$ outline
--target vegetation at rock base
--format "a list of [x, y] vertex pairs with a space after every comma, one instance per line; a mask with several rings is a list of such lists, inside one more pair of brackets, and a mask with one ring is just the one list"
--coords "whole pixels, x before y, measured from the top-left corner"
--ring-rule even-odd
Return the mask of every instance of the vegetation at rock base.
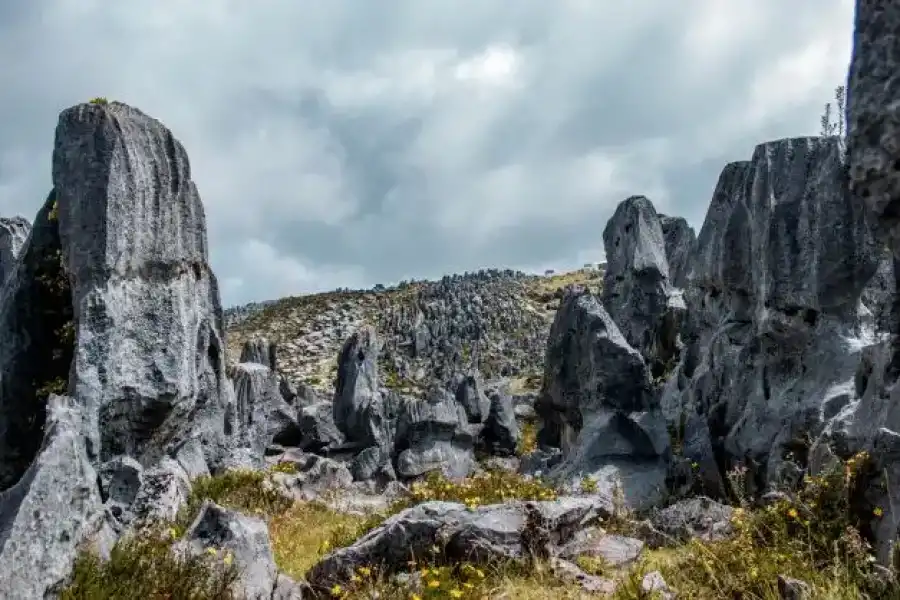
[[[867, 520], [878, 519], [882, 509], [873, 506], [865, 516], [854, 497], [857, 481], [866, 471], [868, 458], [862, 453], [818, 476], [806, 478], [801, 489], [762, 508], [752, 508], [748, 499], [732, 513], [733, 535], [717, 542], [695, 540], [673, 547], [647, 551], [632, 565], [614, 570], [601, 559], [581, 558], [576, 562], [587, 572], [619, 580], [613, 600], [641, 600], [654, 598], [638, 585], [643, 575], [657, 569], [680, 598], [766, 600], [781, 598], [776, 585], [780, 575], [801, 579], [810, 585], [817, 600], [900, 599], [900, 592], [885, 585], [862, 534]], [[352, 543], [358, 536], [404, 508], [426, 500], [454, 500], [472, 507], [518, 498], [552, 499], [556, 492], [544, 484], [509, 473], [490, 472], [455, 483], [431, 474], [383, 513], [367, 517], [336, 512], [319, 502], [289, 502], [265, 484], [268, 472], [237, 471], [198, 480], [179, 524], [164, 524], [143, 536], [120, 541], [106, 564], [86, 551], [77, 561], [72, 584], [62, 593], [65, 600], [104, 598], [195, 598], [201, 600], [230, 600], [235, 573], [221, 552], [202, 557], [177, 557], [167, 550], [205, 498], [268, 519], [276, 561], [282, 571], [297, 579], [333, 548]], [[383, 577], [374, 565], [360, 567], [347, 582], [332, 589], [333, 598], [462, 599], [514, 597], [523, 599], [592, 597], [574, 584], [561, 581], [546, 564], [444, 564], [436, 554], [411, 563], [408, 576]], [[605, 525], [612, 531], [617, 525], [611, 521]]]
[[173, 536], [166, 530], [141, 531], [139, 536], [128, 537], [118, 542], [111, 552], [109, 560], [104, 562], [92, 552], [85, 552], [78, 557], [74, 566], [71, 584], [60, 594], [60, 600], [161, 600], [165, 599], [238, 600], [232, 588], [239, 574], [228, 554], [221, 557], [210, 554], [197, 556], [179, 556], [171, 550]]

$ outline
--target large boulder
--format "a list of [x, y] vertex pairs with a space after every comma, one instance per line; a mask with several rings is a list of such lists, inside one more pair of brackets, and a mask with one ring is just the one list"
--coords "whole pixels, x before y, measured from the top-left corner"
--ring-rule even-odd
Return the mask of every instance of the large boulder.
[[401, 406], [397, 420], [393, 451], [395, 456], [396, 474], [403, 478], [415, 478], [432, 471], [440, 471], [446, 476], [455, 478], [467, 476], [474, 467], [475, 433], [469, 426], [468, 417], [464, 406], [456, 401], [455, 397], [442, 388], [433, 388], [424, 400], [406, 400]]
[[43, 598], [69, 575], [79, 542], [91, 532], [91, 523], [101, 507], [100, 491], [97, 485], [97, 474], [89, 459], [86, 443], [84, 414], [82, 409], [70, 397], [51, 395], [47, 402], [46, 434], [36, 457], [16, 485], [0, 494], [0, 598]]
[[721, 175], [695, 248], [686, 297], [689, 311], [684, 336], [688, 343], [678, 370], [665, 385], [661, 402], [671, 425], [675, 426], [684, 457], [701, 465], [701, 476], [709, 493], [721, 492], [721, 474], [739, 464], [748, 468], [748, 490], [752, 493], [797, 482], [796, 474], [806, 468], [810, 445], [833, 417], [855, 399], [854, 380], [862, 349], [875, 341], [871, 311], [861, 306], [858, 299], [883, 258], [861, 205], [850, 196], [841, 146], [838, 138], [795, 138], [758, 145], [751, 161], [728, 164]]
[[386, 433], [387, 421], [383, 398], [380, 391], [378, 368], [378, 358], [380, 346], [375, 329], [367, 325], [354, 333], [345, 343], [338, 358], [338, 376], [333, 400], [334, 422], [350, 443], [354, 443], [363, 448], [371, 446], [382, 446], [390, 443]]
[[146, 464], [158, 461], [190, 436], [198, 438], [207, 462], [218, 466], [229, 448], [229, 434], [238, 425], [227, 422], [229, 398], [225, 370], [223, 318], [217, 281], [210, 268], [204, 211], [184, 148], [162, 123], [123, 103], [81, 104], [61, 112], [56, 132], [52, 169], [63, 266], [71, 283], [71, 303], [74, 308], [74, 351], [68, 390], [86, 409], [86, 418], [94, 423], [98, 438], [92, 441], [93, 450], [104, 460], [125, 453]]
[[569, 289], [562, 302], [550, 331], [541, 396], [535, 406], [543, 422], [542, 442], [562, 448], [563, 460], [551, 470], [551, 478], [568, 485], [577, 484], [585, 477], [593, 478], [599, 485], [601, 494], [611, 495], [618, 486], [625, 501], [631, 507], [640, 508], [658, 503], [664, 493], [670, 447], [666, 423], [652, 388], [647, 367], [639, 352], [630, 346], [597, 297], [582, 289]]
[[601, 497], [583, 498], [564, 497], [557, 500], [531, 503], [513, 502], [484, 506], [469, 510], [462, 504], [436, 501], [423, 503], [398, 513], [347, 547], [338, 549], [321, 559], [307, 574], [307, 580], [315, 590], [327, 593], [333, 585], [343, 583], [360, 567], [375, 568], [388, 575], [409, 569], [410, 560], [425, 560], [437, 550], [444, 559], [457, 562], [486, 562], [498, 559], [518, 559], [526, 555], [529, 512], [535, 514], [540, 522], [541, 532], [553, 551], [570, 540], [575, 531], [611, 514], [612, 505]]
[[[640, 352], [649, 363], [655, 376], [661, 376], [674, 366], [680, 350], [679, 331], [685, 307], [681, 292], [672, 286], [667, 250], [673, 252], [673, 258], [685, 260], [677, 254], [683, 252], [675, 238], [668, 242], [663, 230], [661, 217], [657, 214], [653, 205], [645, 196], [633, 196], [620, 203], [604, 229], [603, 238], [608, 264], [604, 275], [603, 296], [604, 307], [618, 326], [628, 343]], [[680, 235], [670, 231], [671, 239]]]

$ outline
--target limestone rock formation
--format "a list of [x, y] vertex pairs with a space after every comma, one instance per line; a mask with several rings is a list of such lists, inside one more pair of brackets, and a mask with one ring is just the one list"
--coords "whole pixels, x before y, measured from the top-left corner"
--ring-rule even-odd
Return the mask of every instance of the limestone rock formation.
[[848, 77], [847, 104], [847, 144], [849, 187], [858, 206], [865, 207], [893, 258], [893, 264], [881, 265], [878, 288], [887, 288], [890, 317], [887, 321], [889, 338], [866, 349], [849, 393], [860, 400], [851, 404], [834, 421], [812, 452], [813, 459], [820, 465], [860, 450], [868, 451], [872, 459], [872, 477], [866, 490], [865, 504], [884, 508], [881, 519], [871, 519], [869, 525], [874, 535], [879, 559], [886, 564], [891, 560], [892, 548], [900, 536], [900, 519], [895, 500], [900, 492], [900, 453], [900, 416], [896, 408], [900, 399], [900, 388], [897, 384], [900, 371], [900, 324], [897, 320], [898, 294], [896, 261], [900, 258], [900, 119], [897, 112], [900, 54], [900, 39], [888, 33], [900, 27], [900, 3], [859, 0], [856, 7], [853, 51]]
[[96, 486], [97, 474], [89, 459], [85, 441], [86, 420], [82, 409], [70, 397], [51, 395], [47, 400], [46, 437], [35, 459], [15, 485], [0, 494], [0, 598], [40, 598], [68, 575], [78, 544], [90, 531], [91, 522], [101, 508], [100, 490]]
[[358, 444], [360, 448], [383, 445], [387, 442], [384, 430], [385, 425], [384, 404], [379, 387], [378, 363], [379, 343], [374, 328], [364, 327], [352, 335], [344, 345], [338, 362], [339, 368], [333, 403], [334, 421], [349, 442]]
[[657, 503], [665, 492], [669, 443], [666, 423], [652, 388], [647, 367], [640, 353], [629, 345], [623, 334], [595, 296], [581, 289], [571, 289], [563, 300], [549, 337], [543, 390], [535, 408], [543, 420], [542, 443], [562, 448], [563, 461], [551, 470], [551, 477], [569, 484], [575, 484], [585, 477], [592, 477], [599, 484], [601, 492], [609, 496], [619, 484], [626, 502], [637, 508]]
[[0, 490], [7, 488], [16, 482], [28, 467], [42, 443], [47, 399], [51, 393], [64, 394], [68, 391], [69, 367], [74, 353], [74, 314], [69, 281], [61, 261], [62, 249], [57, 220], [50, 218], [56, 201], [52, 192], [36, 217], [28, 243], [23, 247], [6, 283], [6, 288], [0, 300], [0, 419]]
[[[348, 547], [335, 550], [315, 565], [306, 576], [314, 590], [328, 591], [334, 584], [344, 582], [348, 574], [361, 566], [379, 564], [387, 574], [405, 569], [411, 557], [427, 556], [437, 544], [449, 560], [481, 562], [492, 559], [522, 556], [521, 536], [526, 524], [526, 504], [521, 502], [483, 506], [469, 512], [463, 504], [447, 502], [426, 502], [395, 515]], [[555, 547], [565, 544], [575, 530], [610, 514], [613, 506], [602, 498], [580, 498], [568, 497], [552, 501], [530, 503], [546, 523], [550, 541]]]
[[0, 284], [5, 281], [12, 270], [18, 257], [20, 252], [26, 241], [31, 229], [30, 223], [25, 219], [21, 217], [15, 217], [11, 218], [0, 218]]
[[674, 259], [683, 261], [680, 266], [684, 272], [685, 232], [676, 230], [670, 223], [669, 240], [663, 234], [662, 220], [649, 200], [642, 196], [633, 196], [620, 203], [604, 230], [603, 238], [608, 263], [604, 278], [603, 299], [604, 306], [631, 346], [637, 349], [649, 363], [655, 378], [664, 375], [677, 360], [680, 347], [678, 336], [685, 308], [681, 292], [672, 285], [667, 251], [679, 254]]
[[253, 447], [239, 448], [249, 423], [240, 421], [232, 387], [225, 374], [222, 316], [216, 280], [209, 267], [204, 213], [183, 147], [162, 124], [127, 104], [82, 104], [61, 112], [57, 126], [52, 166], [54, 188], [34, 220], [33, 227], [12, 268], [0, 304], [0, 485], [2, 495], [0, 551], [17, 572], [0, 577], [0, 597], [42, 597], [68, 572], [76, 547], [88, 533], [86, 523], [104, 523], [106, 510], [120, 526], [135, 520], [174, 517], [190, 491], [189, 478], [223, 467], [235, 453], [254, 453]]
[[115, 102], [107, 105], [81, 104], [60, 114], [53, 157], [53, 176], [63, 263], [72, 286], [71, 302], [74, 307], [75, 349], [68, 391], [88, 408], [88, 418], [97, 420], [99, 436], [93, 449], [103, 460], [126, 453], [145, 464], [160, 459], [189, 437], [197, 436], [211, 465], [219, 465], [227, 451], [230, 424], [226, 425], [226, 408], [223, 325], [217, 282], [209, 266], [204, 210], [192, 178], [186, 151], [165, 126], [134, 108]]
[[859, 296], [881, 259], [862, 208], [850, 197], [840, 146], [836, 138], [796, 138], [758, 145], [751, 161], [730, 164], [723, 170], [697, 243], [687, 292], [688, 320], [685, 337], [691, 341], [677, 372], [668, 383], [662, 401], [671, 423], [680, 425], [686, 457], [709, 466], [712, 452], [721, 472], [738, 463], [751, 469], [750, 489], [763, 490], [805, 467], [808, 447], [829, 420], [853, 399], [853, 380], [862, 347], [873, 342], [873, 330], [860, 319]]

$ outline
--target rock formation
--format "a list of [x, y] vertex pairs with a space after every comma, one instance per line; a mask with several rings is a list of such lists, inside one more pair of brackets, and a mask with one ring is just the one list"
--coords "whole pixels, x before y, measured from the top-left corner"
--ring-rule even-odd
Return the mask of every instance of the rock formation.
[[21, 217], [16, 217], [12, 218], [0, 218], [0, 284], [4, 281], [12, 270], [17, 258], [30, 232], [31, 227], [27, 220]]
[[859, 0], [856, 7], [852, 60], [849, 71], [846, 109], [849, 188], [857, 205], [867, 210], [883, 243], [887, 246], [893, 260], [893, 265], [882, 265], [876, 286], [889, 292], [890, 317], [887, 321], [889, 338], [866, 349], [851, 389], [853, 400], [832, 424], [814, 449], [813, 458], [822, 464], [860, 450], [868, 451], [873, 460], [871, 480], [865, 490], [864, 506], [877, 506], [884, 511], [881, 519], [871, 518], [870, 525], [880, 560], [887, 564], [891, 559], [891, 551], [898, 538], [900, 519], [896, 503], [900, 489], [900, 443], [900, 416], [896, 408], [900, 399], [900, 388], [897, 384], [900, 367], [900, 334], [896, 317], [898, 304], [897, 261], [900, 257], [900, 119], [897, 112], [900, 54], [900, 39], [887, 33], [900, 26], [900, 5], [896, 2], [879, 2]]
[[[0, 596], [42, 597], [70, 567], [76, 545], [108, 521], [100, 501], [106, 501], [117, 530], [135, 520], [174, 515], [190, 489], [189, 478], [219, 470], [247, 457], [260, 464], [267, 434], [256, 432], [260, 418], [247, 416], [246, 393], [236, 394], [225, 372], [222, 314], [217, 284], [209, 267], [204, 213], [183, 147], [162, 124], [126, 104], [82, 104], [61, 112], [57, 128], [52, 165], [53, 189], [35, 219], [33, 228], [11, 269], [0, 304], [0, 433], [0, 530], [0, 552], [17, 573], [0, 578]], [[66, 510], [57, 505], [65, 488]], [[41, 573], [26, 583], [20, 577]], [[7, 249], [16, 246], [6, 234]]]
[[554, 468], [553, 477], [573, 485], [587, 476], [598, 482], [603, 493], [611, 497], [615, 486], [621, 484], [626, 502], [633, 507], [644, 507], [657, 503], [665, 492], [669, 441], [665, 420], [653, 391], [647, 366], [639, 352], [630, 346], [622, 333], [596, 297], [581, 289], [572, 289], [564, 299], [549, 337], [543, 392], [535, 406], [544, 423], [543, 444], [561, 448], [564, 460]]
[[[210, 545], [227, 550], [241, 571], [235, 589], [248, 599], [305, 597], [346, 581], [348, 570], [378, 563], [389, 577], [407, 568], [410, 556], [438, 552], [449, 560], [547, 560], [557, 574], [595, 591], [611, 591], [611, 581], [584, 573], [571, 561], [588, 554], [618, 566], [636, 560], [644, 548], [732, 535], [732, 509], [708, 497], [734, 494], [726, 475], [737, 466], [747, 475], [741, 489], [761, 502], [795, 490], [803, 478], [864, 450], [873, 460], [852, 491], [851, 510], [865, 514], [862, 533], [874, 540], [879, 560], [888, 563], [900, 531], [896, 500], [900, 495], [900, 311], [897, 298], [900, 249], [900, 121], [896, 109], [900, 40], [883, 33], [900, 24], [899, 4], [859, 0], [849, 86], [847, 151], [837, 138], [791, 138], [758, 145], [750, 160], [725, 165], [698, 236], [681, 218], [658, 214], [649, 198], [633, 195], [620, 204], [602, 233], [607, 257], [602, 293], [580, 286], [541, 290], [521, 274], [495, 270], [396, 287], [400, 305], [387, 306], [382, 295], [359, 292], [380, 313], [373, 327], [360, 307], [345, 307], [315, 344], [321, 350], [339, 338], [334, 385], [299, 381], [293, 360], [299, 348], [256, 334], [242, 338], [238, 359], [229, 365], [217, 282], [209, 266], [204, 212], [184, 149], [164, 125], [124, 103], [83, 103], [60, 114], [52, 160], [53, 188], [33, 220], [0, 220], [0, 597], [54, 598], [85, 541], [105, 547], [144, 525], [177, 518], [198, 478], [230, 469], [281, 465], [263, 491], [283, 501], [321, 499], [337, 488], [348, 493], [332, 503], [384, 506], [430, 472], [456, 479], [497, 466], [547, 478], [572, 494], [552, 500], [472, 506], [447, 502], [422, 503], [399, 512], [347, 547], [329, 552], [307, 572], [311, 591], [278, 573], [265, 521], [206, 501], [173, 551], [201, 556]], [[596, 521], [611, 516], [619, 493], [628, 507], [644, 512], [642, 540], [604, 533]], [[514, 389], [544, 345], [540, 394]], [[518, 458], [523, 419], [539, 418], [538, 450]], [[278, 302], [233, 312], [233, 321], [248, 329]], [[640, 582], [671, 597], [657, 573]], [[804, 583], [779, 576], [779, 589], [802, 588]], [[500, 337], [512, 335], [521, 343], [507, 347]]]

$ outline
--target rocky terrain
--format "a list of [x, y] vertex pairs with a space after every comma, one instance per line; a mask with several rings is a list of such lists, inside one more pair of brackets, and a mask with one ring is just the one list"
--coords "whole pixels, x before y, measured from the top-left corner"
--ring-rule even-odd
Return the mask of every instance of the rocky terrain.
[[407, 392], [427, 390], [433, 383], [443, 384], [459, 370], [475, 369], [492, 379], [505, 378], [520, 391], [537, 391], [547, 334], [564, 287], [576, 283], [599, 289], [603, 272], [600, 264], [569, 273], [535, 276], [509, 270], [490, 270], [445, 277], [439, 281], [403, 282], [395, 287], [353, 291], [347, 290], [262, 303], [226, 310], [230, 355], [237, 357], [244, 342], [260, 336], [277, 344], [279, 370], [291, 384], [308, 386], [324, 391], [331, 390], [337, 371], [337, 356], [346, 338], [365, 324], [375, 327], [382, 344], [379, 361], [386, 386]]
[[18, 217], [0, 221], [0, 598], [174, 598], [211, 599], [389, 598], [898, 598], [900, 442], [900, 356], [897, 283], [900, 121], [895, 114], [900, 38], [882, 34], [900, 25], [900, 2], [859, 2], [848, 90], [846, 149], [837, 137], [790, 138], [758, 144], [750, 159], [724, 166], [699, 234], [680, 218], [660, 215], [646, 196], [623, 199], [603, 231], [606, 267], [541, 278], [499, 269], [369, 291], [341, 291], [223, 311], [209, 257], [204, 209], [183, 147], [163, 124], [129, 105], [99, 99], [64, 110], [58, 119], [52, 162], [53, 187], [31, 224]]

